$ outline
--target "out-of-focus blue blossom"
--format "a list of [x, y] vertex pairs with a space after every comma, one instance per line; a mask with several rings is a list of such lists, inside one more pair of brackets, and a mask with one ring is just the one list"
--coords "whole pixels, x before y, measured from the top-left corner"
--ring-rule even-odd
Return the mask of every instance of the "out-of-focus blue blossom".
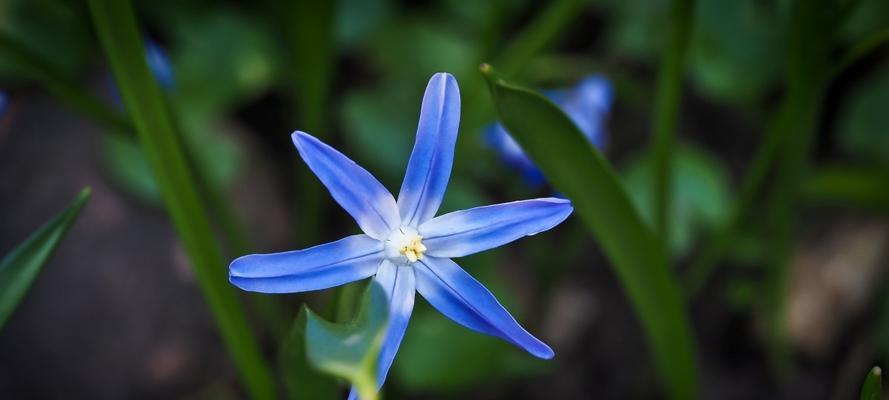
[[[583, 79], [573, 88], [551, 91], [544, 93], [565, 112], [592, 144], [601, 149], [605, 145], [606, 137], [604, 122], [610, 111], [612, 102], [612, 87], [610, 83], [603, 75], [592, 75]], [[541, 172], [526, 155], [520, 146], [499, 122], [488, 126], [485, 130], [485, 139], [489, 146], [499, 153], [504, 162], [511, 167], [517, 169], [528, 183], [534, 187], [543, 184], [545, 180]]]
[[523, 349], [536, 357], [548, 359], [555, 355], [549, 347], [522, 328], [488, 290], [451, 259], [487, 250], [552, 228], [568, 217], [573, 209], [568, 199], [543, 198], [472, 208], [435, 217], [444, 195], [452, 167], [460, 113], [459, 89], [453, 75], [440, 73], [431, 77], [423, 99], [415, 143], [397, 201], [374, 176], [341, 153], [307, 133], [297, 131], [291, 137], [300, 155], [327, 188], [336, 201], [356, 220], [363, 233], [307, 249], [279, 253], [246, 255], [235, 260], [230, 264], [230, 281], [241, 289], [266, 293], [291, 293], [323, 289], [371, 277], [386, 290], [390, 304], [390, 316], [378, 363], [378, 385], [382, 385], [402, 340], [413, 309], [415, 292], [419, 292], [429, 303], [447, 317], [472, 330], [498, 337]]
[[7, 93], [4, 91], [0, 90], [0, 116], [2, 116], [5, 112], [7, 108], [9, 103], [9, 99]]
[[145, 38], [145, 54], [147, 65], [158, 83], [167, 91], [175, 89], [175, 75], [169, 59], [165, 50], [160, 45], [150, 38]]

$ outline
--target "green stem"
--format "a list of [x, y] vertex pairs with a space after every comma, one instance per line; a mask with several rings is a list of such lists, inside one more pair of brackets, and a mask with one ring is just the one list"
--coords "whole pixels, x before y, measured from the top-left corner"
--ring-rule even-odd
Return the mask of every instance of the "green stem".
[[674, 140], [686, 50], [691, 28], [694, 5], [693, 0], [674, 0], [671, 4], [670, 17], [671, 25], [668, 33], [667, 46], [661, 56], [659, 77], [655, 100], [652, 152], [655, 164], [654, 197], [654, 213], [655, 229], [663, 242], [668, 243], [669, 223], [672, 177], [672, 155], [674, 147]]
[[[305, 0], [295, 0], [284, 2], [270, 2], [267, 6], [278, 26], [286, 52], [291, 65], [289, 77], [291, 97], [296, 106], [293, 115], [297, 116], [294, 127], [308, 132], [322, 139], [329, 138], [327, 113], [331, 79], [335, 70], [333, 47], [334, 20], [337, 1], [318, 2]], [[317, 179], [305, 166], [299, 164], [297, 177], [298, 183], [297, 201], [299, 221], [297, 231], [300, 243], [307, 245], [316, 244], [320, 237], [323, 219], [326, 212], [328, 203], [324, 201], [324, 191]]]
[[832, 78], [836, 77], [850, 66], [881, 47], [889, 43], [889, 28], [883, 28], [872, 33], [857, 43], [845, 53], [841, 60], [834, 66], [830, 74]]
[[258, 399], [275, 399], [275, 383], [248, 324], [235, 292], [227, 282], [223, 259], [219, 249], [214, 241], [210, 221], [203, 206], [185, 153], [182, 149], [163, 97], [145, 62], [143, 45], [131, 3], [126, 0], [89, 0], [89, 7], [98, 36], [108, 58], [121, 92], [124, 103], [133, 120], [140, 143], [147, 156], [175, 228], [194, 269], [195, 274], [225, 342], [251, 396]]
[[[510, 77], [521, 71], [535, 55], [548, 46], [580, 15], [580, 11], [586, 3], [580, 0], [559, 0], [550, 3], [528, 24], [516, 34], [514, 39], [506, 45], [503, 51], [494, 57], [504, 76]], [[461, 118], [461, 133], [458, 137], [458, 150], [463, 157], [471, 159], [478, 151], [478, 135], [482, 126], [492, 114], [487, 97], [487, 91], [479, 74], [471, 74], [461, 84], [467, 94], [464, 98], [463, 114]], [[489, 24], [484, 33], [486, 38], [496, 38], [494, 31], [503, 25], [503, 21], [492, 16], [488, 20]], [[479, 43], [479, 53], [483, 61], [490, 43], [484, 40]], [[473, 71], [478, 67], [474, 65], [468, 70]]]
[[831, 8], [837, 4], [827, 1], [795, 0], [791, 6], [786, 71], [787, 91], [778, 129], [788, 131], [787, 138], [780, 148], [781, 156], [771, 190], [768, 194], [765, 213], [768, 249], [768, 265], [761, 309], [764, 313], [770, 329], [770, 354], [774, 365], [780, 372], [788, 361], [784, 327], [787, 279], [794, 235], [799, 214], [796, 210], [799, 200], [801, 182], [806, 175], [814, 141], [815, 127], [831, 69], [829, 49], [824, 43], [831, 43], [838, 10]]

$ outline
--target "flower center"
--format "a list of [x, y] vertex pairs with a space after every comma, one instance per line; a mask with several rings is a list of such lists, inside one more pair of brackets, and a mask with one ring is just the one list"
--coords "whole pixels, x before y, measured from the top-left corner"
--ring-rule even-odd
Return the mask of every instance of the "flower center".
[[424, 254], [427, 249], [422, 242], [422, 237], [414, 229], [407, 227], [402, 227], [392, 232], [385, 242], [385, 252], [388, 259], [398, 264], [410, 264], [422, 259]]

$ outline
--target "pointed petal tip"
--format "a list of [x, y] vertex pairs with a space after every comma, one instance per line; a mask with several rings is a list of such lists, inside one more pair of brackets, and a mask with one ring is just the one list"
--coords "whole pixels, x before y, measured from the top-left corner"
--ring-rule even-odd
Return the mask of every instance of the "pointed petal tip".
[[291, 134], [291, 138], [294, 144], [298, 147], [300, 147], [301, 143], [306, 140], [316, 139], [313, 136], [307, 133], [302, 131], [296, 130]]
[[534, 356], [538, 358], [546, 360], [550, 360], [554, 358], [555, 354], [553, 350], [548, 346], [546, 344], [540, 343], [541, 347], [529, 352]]
[[229, 266], [229, 276], [231, 281], [231, 278], [241, 276], [245, 272], [244, 270], [247, 259], [252, 255], [245, 255], [237, 258], [232, 261]]

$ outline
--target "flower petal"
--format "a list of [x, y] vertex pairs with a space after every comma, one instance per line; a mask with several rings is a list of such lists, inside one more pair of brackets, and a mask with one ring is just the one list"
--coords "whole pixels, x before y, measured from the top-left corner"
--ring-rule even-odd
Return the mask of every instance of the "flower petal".
[[[387, 260], [384, 260], [374, 280], [380, 284], [387, 294], [389, 301], [389, 319], [386, 333], [380, 351], [377, 373], [377, 382], [378, 388], [382, 387], [403, 338], [413, 309], [416, 287], [415, 272], [411, 266], [399, 266]], [[349, 398], [355, 398], [355, 392], [354, 388]]]
[[323, 289], [366, 278], [376, 273], [383, 258], [383, 243], [366, 235], [354, 235], [332, 242], [301, 250], [267, 254], [254, 254], [241, 257], [233, 261], [230, 266], [230, 282], [243, 290], [267, 293], [291, 293]]
[[360, 227], [368, 236], [382, 240], [386, 238], [391, 230], [397, 228], [401, 225], [395, 200], [389, 191], [372, 175], [340, 152], [307, 133], [297, 131], [292, 134], [292, 140], [302, 158], [327, 188], [336, 201], [354, 218]]
[[408, 226], [417, 226], [434, 216], [442, 201], [448, 182], [453, 162], [455, 144], [458, 132], [460, 108], [460, 97], [457, 82], [452, 75], [445, 73], [437, 73], [429, 81], [423, 99], [415, 143], [397, 201], [402, 221]]
[[556, 226], [570, 215], [573, 209], [569, 200], [556, 198], [540, 198], [480, 207], [449, 213], [435, 218], [421, 225], [418, 230], [423, 239], [423, 243], [427, 248], [427, 255], [437, 257], [460, 257], [503, 245], [525, 236], [533, 235]]
[[435, 308], [454, 321], [472, 330], [501, 338], [540, 358], [549, 359], [555, 355], [552, 349], [522, 328], [497, 300], [490, 291], [451, 260], [447, 258], [427, 257], [415, 264], [416, 270], [417, 291]]

